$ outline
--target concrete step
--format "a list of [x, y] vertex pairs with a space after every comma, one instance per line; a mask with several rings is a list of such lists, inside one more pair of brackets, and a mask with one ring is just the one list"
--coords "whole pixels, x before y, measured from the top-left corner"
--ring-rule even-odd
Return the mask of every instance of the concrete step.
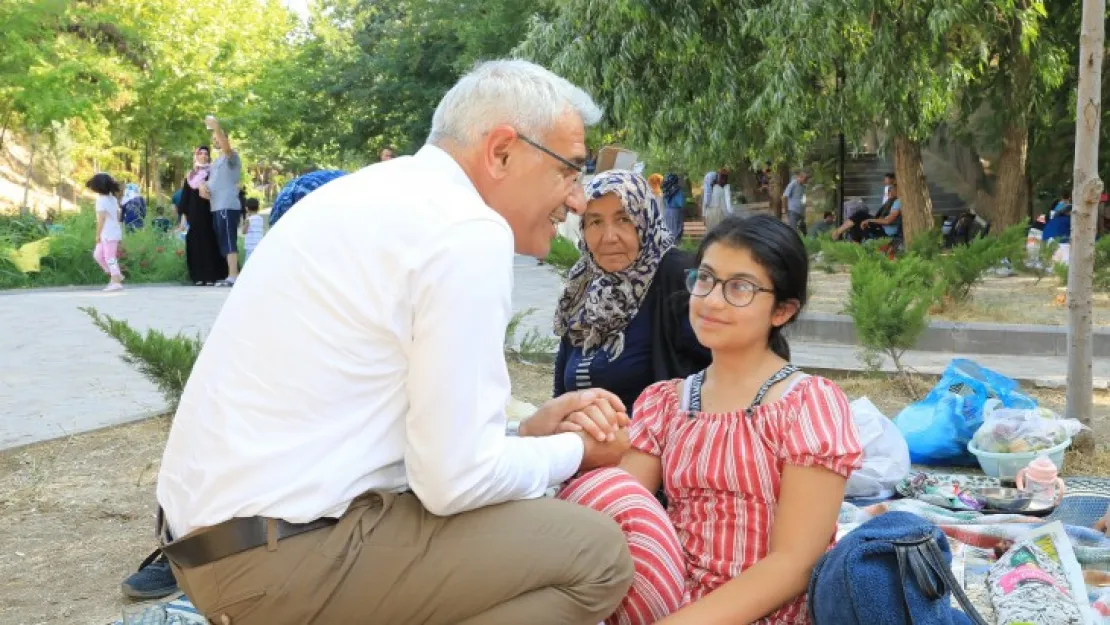
[[[1067, 329], [1063, 326], [1005, 324], [939, 321], [931, 321], [913, 348], [918, 351], [1006, 355], [1018, 359], [1030, 356], [1066, 357], [1067, 351]], [[853, 346], [858, 343], [854, 324], [850, 316], [827, 313], [805, 312], [787, 330], [787, 336], [792, 340]], [[1094, 358], [1110, 360], [1110, 328], [1100, 327], [1094, 330]]]
[[[953, 359], [960, 358], [968, 359], [1020, 382], [1038, 387], [1064, 389], [1067, 385], [1067, 365], [1065, 356], [1028, 356], [1020, 358], [971, 352], [965, 350], [953, 353], [942, 353], [918, 351], [907, 351], [901, 358], [904, 367], [913, 373], [928, 375], [941, 375]], [[862, 362], [857, 348], [840, 345], [797, 341], [791, 340], [791, 362], [813, 375], [824, 371], [838, 372], [849, 371], [864, 372], [870, 369]], [[1095, 389], [1104, 390], [1110, 388], [1110, 360], [1096, 358], [1093, 364]], [[897, 372], [890, 358], [882, 358], [880, 372], [891, 374]], [[897, 415], [886, 415], [892, 418]]]

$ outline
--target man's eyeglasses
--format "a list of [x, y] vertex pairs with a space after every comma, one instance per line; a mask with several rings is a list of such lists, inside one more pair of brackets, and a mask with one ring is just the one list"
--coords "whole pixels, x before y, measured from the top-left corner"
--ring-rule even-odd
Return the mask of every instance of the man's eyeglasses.
[[757, 294], [762, 293], [774, 293], [772, 289], [761, 287], [744, 278], [732, 278], [723, 280], [718, 278], [708, 271], [699, 269], [689, 269], [687, 273], [686, 286], [691, 295], [702, 298], [706, 297], [713, 291], [717, 284], [721, 284], [723, 296], [726, 302], [735, 307], [745, 307], [751, 304]]
[[536, 142], [521, 134], [517, 134], [520, 140], [537, 149], [560, 162], [570, 170], [572, 170], [576, 173], [572, 180], [575, 184], [580, 181], [585, 172], [585, 165], [576, 163], [567, 159], [544, 146]]

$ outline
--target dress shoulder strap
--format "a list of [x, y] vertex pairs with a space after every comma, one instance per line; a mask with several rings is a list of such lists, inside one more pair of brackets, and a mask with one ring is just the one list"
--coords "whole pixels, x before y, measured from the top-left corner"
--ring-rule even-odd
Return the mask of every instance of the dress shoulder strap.
[[760, 405], [772, 386], [788, 378], [800, 370], [794, 365], [788, 363], [766, 381], [763, 384], [759, 389], [748, 410]]

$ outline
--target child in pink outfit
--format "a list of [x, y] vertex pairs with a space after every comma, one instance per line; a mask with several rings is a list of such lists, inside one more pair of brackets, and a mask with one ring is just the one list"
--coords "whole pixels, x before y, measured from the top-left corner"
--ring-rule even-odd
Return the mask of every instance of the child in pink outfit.
[[119, 183], [106, 173], [100, 173], [95, 175], [86, 183], [86, 187], [98, 194], [95, 207], [97, 217], [96, 242], [93, 257], [111, 279], [104, 291], [115, 291], [122, 290], [123, 277], [118, 264], [118, 250], [122, 237], [119, 213], [120, 209], [117, 197], [121, 191]]

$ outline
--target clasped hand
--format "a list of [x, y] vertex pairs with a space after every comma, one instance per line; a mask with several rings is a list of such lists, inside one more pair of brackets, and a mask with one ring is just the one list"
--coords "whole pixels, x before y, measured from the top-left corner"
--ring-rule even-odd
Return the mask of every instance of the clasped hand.
[[603, 466], [611, 466], [619, 463], [622, 455], [629, 447], [627, 427], [630, 420], [623, 402], [615, 395], [602, 389], [592, 389], [583, 391], [570, 392], [548, 401], [531, 417], [520, 425], [520, 436], [546, 436], [566, 432], [576, 432], [582, 437], [585, 448], [581, 469], [586, 470]]

